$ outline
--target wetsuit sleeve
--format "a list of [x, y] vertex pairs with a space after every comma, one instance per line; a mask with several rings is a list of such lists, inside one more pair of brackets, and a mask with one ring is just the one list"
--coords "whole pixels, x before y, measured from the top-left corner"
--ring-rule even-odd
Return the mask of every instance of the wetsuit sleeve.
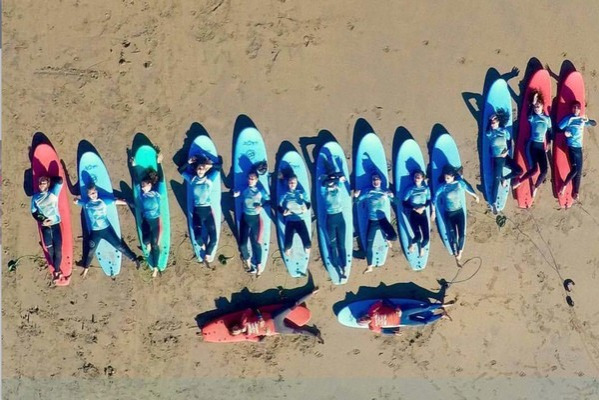
[[185, 181], [190, 182], [193, 177], [190, 170], [192, 169], [190, 167], [191, 165], [187, 163], [178, 168], [179, 173], [181, 174]]
[[57, 178], [52, 178], [52, 182], [53, 184], [50, 190], [51, 193], [58, 197], [63, 185], [63, 181], [62, 177], [55, 177]]
[[460, 177], [458, 180], [459, 184], [468, 192], [473, 195], [477, 194], [476, 193], [470, 183], [466, 181], [463, 177]]
[[270, 201], [270, 196], [263, 187], [262, 189], [261, 187], [262, 199], [262, 205]]
[[560, 130], [565, 130], [563, 129], [567, 128], [570, 123], [570, 122], [572, 115], [569, 115], [565, 117], [559, 122], [558, 126]]
[[409, 201], [410, 198], [412, 193], [412, 187], [410, 187], [404, 194], [403, 198], [402, 199], [404, 203], [404, 204]]
[[306, 208], [308, 211], [311, 207], [310, 199], [306, 192], [304, 191], [302, 191], [301, 197], [302, 195], [302, 200], [303, 200], [306, 206]]
[[81, 198], [77, 200], [76, 204], [81, 207], [84, 207], [85, 205], [85, 203]]
[[107, 205], [109, 205], [115, 203], [115, 199], [114, 196], [107, 196], [107, 197], [100, 199]]

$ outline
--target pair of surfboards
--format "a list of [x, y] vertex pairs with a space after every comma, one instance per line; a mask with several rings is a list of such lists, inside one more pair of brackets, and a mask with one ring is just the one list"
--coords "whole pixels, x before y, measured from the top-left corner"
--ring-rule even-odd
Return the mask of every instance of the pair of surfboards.
[[[255, 169], [257, 164], [268, 161], [265, 143], [259, 131], [253, 127], [247, 127], [240, 132], [235, 143], [233, 157], [233, 192], [241, 192], [248, 187], [248, 174]], [[309, 260], [298, 234], [294, 236], [289, 256], [285, 254], [284, 244], [285, 222], [283, 214], [278, 212], [276, 218], [279, 248], [284, 262], [289, 274], [293, 277], [300, 277], [307, 276], [307, 271]], [[282, 172], [286, 175], [292, 173], [298, 178], [298, 188], [304, 191], [308, 197], [311, 195], [307, 168], [301, 156], [295, 151], [289, 151], [284, 154], [279, 162], [277, 174]], [[263, 205], [260, 215], [261, 231], [259, 236], [262, 253], [261, 265], [264, 270], [267, 262], [269, 250], [271, 225], [271, 210], [270, 201]], [[275, 188], [276, 204], [287, 191], [287, 181], [278, 179]], [[235, 216], [238, 229], [240, 228], [243, 209], [243, 201], [240, 195], [235, 201]], [[258, 174], [258, 185], [270, 195], [270, 186], [268, 173]], [[311, 211], [305, 211], [302, 217], [311, 239]], [[252, 253], [251, 265], [257, 266], [259, 260]]]

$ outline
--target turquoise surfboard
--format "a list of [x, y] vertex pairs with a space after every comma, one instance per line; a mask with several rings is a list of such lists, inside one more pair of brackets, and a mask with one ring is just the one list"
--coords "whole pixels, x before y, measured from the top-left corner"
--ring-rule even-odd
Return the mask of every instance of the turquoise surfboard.
[[[501, 109], [505, 111], [509, 117], [505, 127], [513, 139], [512, 105], [511, 98], [506, 81], [502, 79], [497, 79], [491, 86], [486, 96], [484, 105], [483, 116], [481, 123], [483, 129], [482, 136], [482, 149], [483, 179], [486, 199], [489, 205], [495, 204], [498, 211], [504, 210], [510, 188], [509, 182], [505, 187], [499, 184], [496, 199], [491, 199], [493, 179], [493, 169], [490, 145], [490, 141], [485, 134], [488, 129], [488, 121], [491, 115]], [[510, 172], [509, 168], [504, 167], [503, 172], [504, 177]], [[511, 158], [513, 150], [512, 146], [508, 146], [508, 153]]]
[[[248, 174], [252, 169], [254, 165], [260, 162], [267, 162], [267, 154], [265, 145], [262, 136], [258, 130], [252, 127], [249, 127], [242, 130], [237, 138], [234, 149], [234, 157], [233, 162], [234, 178], [233, 187], [235, 193], [237, 191], [242, 192], [248, 185], [247, 180]], [[271, 210], [270, 203], [266, 203], [262, 209], [260, 216], [262, 225], [261, 239], [262, 253], [262, 268], [265, 269], [267, 263], [270, 241], [271, 221], [270, 216]], [[241, 196], [235, 199], [235, 217], [239, 236], [240, 223], [243, 209]], [[270, 193], [268, 174], [258, 175], [259, 180], [258, 184], [268, 193]], [[253, 254], [251, 263], [255, 266], [256, 262]]]
[[[408, 251], [411, 241], [414, 236], [409, 220], [410, 210], [404, 210], [403, 200], [406, 193], [413, 185], [413, 173], [417, 170], [426, 171], [425, 165], [422, 153], [416, 141], [412, 139], [408, 139], [402, 143], [398, 150], [395, 167], [395, 178], [397, 205], [397, 219], [401, 244], [402, 248], [410, 266], [414, 270], [420, 270], [425, 268], [428, 258], [430, 246], [430, 239], [424, 250], [424, 255], [420, 258], [418, 246], [411, 252]], [[427, 207], [425, 212], [430, 226], [430, 207]]]
[[[363, 316], [369, 311], [370, 307], [382, 299], [371, 299], [367, 300], [361, 300], [349, 304], [340, 310], [337, 317], [339, 323], [345, 326], [353, 328], [368, 329], [368, 325], [358, 325], [357, 320]], [[407, 310], [413, 308], [424, 308], [431, 305], [431, 303], [408, 299], [392, 298], [386, 300], [399, 307], [403, 310]], [[406, 326], [423, 325], [421, 324], [414, 324], [414, 322], [408, 321], [402, 314], [399, 327]]]
[[151, 169], [158, 172], [163, 177], [157, 184], [155, 188], [160, 193], [161, 233], [159, 243], [160, 249], [160, 253], [157, 265], [151, 259], [150, 254], [143, 244], [142, 231], [142, 205], [140, 199], [141, 190], [140, 183], [141, 177], [136, 177], [134, 171], [133, 185], [133, 189], [135, 205], [135, 211], [138, 235], [144, 256], [152, 268], [158, 268], [159, 271], [164, 271], [167, 265], [170, 248], [170, 218], [167, 187], [166, 188], [164, 173], [161, 165], [157, 164], [157, 152], [151, 145], [141, 145], [135, 152], [134, 157], [136, 165], [133, 170], [143, 172]]
[[[105, 165], [102, 160], [96, 153], [87, 151], [83, 154], [79, 161], [79, 184], [81, 196], [81, 200], [84, 202], [90, 201], [87, 195], [87, 187], [93, 183], [96, 187], [99, 199], [112, 199], [113, 201], [106, 203], [107, 215], [109, 221], [112, 227], [119, 238], [121, 237], [121, 232], [117, 209], [114, 199], [112, 184]], [[96, 258], [105, 274], [112, 277], [120, 274], [122, 256], [121, 252], [117, 250], [105, 240], [101, 239], [95, 251]], [[85, 216], [88, 233], [91, 229], [91, 223], [84, 209], [82, 211]]]
[[[306, 276], [309, 262], [309, 258], [306, 254], [301, 240], [298, 234], [294, 235], [291, 251], [289, 256], [285, 255], [284, 242], [285, 222], [285, 218], [279, 210], [277, 210], [277, 229], [279, 246], [284, 262], [289, 273], [293, 277], [301, 277]], [[277, 173], [282, 173], [287, 174], [292, 171], [297, 176], [298, 182], [298, 189], [302, 189], [311, 204], [310, 193], [309, 179], [305, 163], [301, 156], [295, 151], [289, 151], [283, 155], [279, 163]], [[277, 179], [276, 192], [278, 207], [282, 197], [288, 190], [286, 179]], [[310, 239], [312, 238], [311, 219], [311, 210], [306, 210], [302, 215], [302, 220], [306, 225]]]
[[[351, 270], [353, 243], [353, 229], [352, 206], [350, 179], [347, 163], [344, 151], [337, 142], [331, 141], [321, 147], [316, 162], [315, 185], [318, 235], [320, 246], [321, 257], [332, 282], [337, 285], [347, 283]], [[344, 206], [342, 212], [343, 218], [345, 222], [345, 246], [346, 252], [345, 261], [346, 265], [345, 270], [345, 277], [342, 279], [339, 260], [333, 260], [331, 255], [330, 246], [330, 241], [328, 237], [326, 225], [327, 216], [325, 200], [323, 194], [326, 189], [322, 185], [322, 180], [327, 174], [332, 172], [341, 172], [347, 180], [343, 183], [339, 182], [340, 196], [342, 196]]]
[[[431, 187], [433, 196], [442, 184], [444, 184], [442, 173], [444, 166], [448, 164], [457, 167], [461, 166], [461, 162], [458, 150], [454, 140], [447, 132], [439, 136], [436, 141], [432, 150], [431, 161]], [[445, 216], [445, 208], [441, 206], [437, 198], [435, 205], [437, 217], [436, 219], [438, 229], [442, 240], [449, 253], [453, 255], [446, 227]], [[465, 229], [465, 239], [466, 237], [467, 218], [465, 194], [462, 195], [462, 209], [464, 213]]]
[[[388, 188], [389, 184], [388, 178], [386, 157], [384, 148], [378, 136], [374, 133], [368, 133], [360, 141], [356, 155], [354, 167], [356, 181], [355, 186], [356, 190], [360, 190], [362, 195], [373, 186], [371, 176], [376, 171], [381, 177], [381, 188]], [[358, 226], [360, 241], [365, 252], [367, 244], [367, 232], [369, 219], [366, 201], [359, 201], [357, 204]], [[373, 245], [373, 265], [377, 267], [383, 266], [387, 258], [388, 246], [387, 242], [380, 231], [376, 233]], [[391, 222], [390, 213], [390, 202], [387, 202], [384, 212], [388, 220]]]
[[[209, 256], [214, 257], [217, 250], [220, 237], [222, 217], [221, 200], [222, 195], [221, 188], [221, 178], [220, 171], [214, 171], [210, 170], [208, 174], [213, 183], [210, 196], [212, 213], [214, 218], [216, 233], [216, 242], [213, 252]], [[213, 142], [208, 136], [200, 135], [193, 140], [188, 155], [188, 159], [194, 156], [198, 157], [202, 155], [207, 157], [215, 163], [219, 162], [216, 148]], [[194, 205], [193, 192], [190, 187], [189, 183], [186, 183], [187, 199], [187, 214], [188, 228], [191, 242], [196, 256], [199, 260], [203, 260], [205, 255], [203, 249], [197, 244], [193, 226], [193, 215]], [[207, 236], [205, 234], [204, 243]]]

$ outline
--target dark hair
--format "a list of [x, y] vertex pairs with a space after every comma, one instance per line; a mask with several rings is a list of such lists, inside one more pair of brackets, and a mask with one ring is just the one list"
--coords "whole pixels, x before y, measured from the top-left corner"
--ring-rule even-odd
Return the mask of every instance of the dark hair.
[[499, 122], [499, 126], [503, 128], [505, 127], [509, 120], [509, 111], [505, 109], [499, 108], [490, 116], [488, 121], [487, 122], [487, 130], [489, 130], [491, 125], [490, 121], [495, 117], [497, 118]]
[[572, 107], [577, 106], [581, 107], [581, 105], [580, 101], [576, 100], [575, 100], [573, 101], [572, 101], [571, 105]]
[[463, 171], [463, 167], [461, 166], [455, 167], [449, 164], [447, 164], [443, 167], [442, 172], [442, 174], [439, 181], [443, 182], [444, 178], [445, 175], [449, 175], [454, 177], [454, 179], [456, 179], [461, 175]]
[[91, 182], [86, 186], [86, 192], [88, 192], [92, 190], [97, 190], [95, 183]]
[[268, 172], [268, 168], [267, 163], [266, 161], [261, 161], [254, 164], [252, 170], [258, 174], [259, 175], [263, 175]]
[[418, 174], [422, 175], [423, 179], [426, 178], [426, 174], [422, 170], [418, 169], [416, 170], [412, 173], [412, 177], [414, 177]]
[[529, 100], [531, 104], [535, 104], [533, 102], [535, 96], [537, 96], [537, 102], [543, 105], [545, 105], [545, 101], [543, 93], [539, 90], [537, 89], [533, 89], [530, 94], [530, 98]]
[[141, 182], [147, 182], [151, 184], [153, 186], [157, 184], [159, 180], [159, 177], [157, 172], [151, 169], [147, 172], [147, 173], [145, 177], [143, 178]]

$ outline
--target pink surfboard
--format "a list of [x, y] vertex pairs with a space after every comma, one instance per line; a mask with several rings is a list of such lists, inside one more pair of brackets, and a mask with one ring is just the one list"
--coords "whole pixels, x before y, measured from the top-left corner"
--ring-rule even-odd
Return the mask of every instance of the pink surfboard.
[[[523, 98], [519, 119], [519, 125], [514, 157], [517, 164], [526, 172], [531, 168], [528, 150], [528, 146], [531, 128], [528, 119], [531, 108], [531, 93], [536, 90], [540, 92], [544, 100], [544, 113], [550, 116], [551, 104], [551, 82], [549, 72], [543, 68], [534, 73], [529, 82]], [[537, 170], [537, 172], [515, 189], [514, 194], [519, 208], [531, 208], [533, 201], [533, 194], [534, 185], [541, 171]]]
[[[54, 177], [59, 176], [63, 178], [63, 186], [59, 195], [59, 211], [61, 219], [60, 225], [62, 237], [62, 261], [60, 267], [63, 277], [54, 283], [58, 286], [67, 286], [70, 282], [72, 271], [73, 246], [71, 222], [69, 202], [67, 196], [67, 182], [65, 174], [55, 150], [49, 144], [38, 144], [34, 150], [32, 160], [33, 182], [33, 189], [34, 193], [39, 192], [38, 183], [39, 177], [44, 176]], [[48, 262], [48, 267], [51, 274], [53, 273], [54, 269], [41, 233], [41, 223], [38, 222], [38, 228], [45, 257]]]
[[557, 130], [559, 122], [566, 116], [570, 114], [572, 102], [576, 100], [580, 102], [581, 106], [581, 115], [585, 115], [585, 90], [582, 75], [576, 71], [572, 71], [564, 80], [559, 88], [557, 99], [554, 126], [556, 130], [555, 138], [553, 144], [552, 176], [554, 196], [558, 199], [558, 202], [562, 208], [567, 208], [571, 207], [573, 203], [572, 192], [572, 183], [568, 184], [564, 194], [560, 197], [559, 192], [563, 185], [565, 179], [570, 171], [570, 166], [568, 158], [568, 148], [563, 131]]

